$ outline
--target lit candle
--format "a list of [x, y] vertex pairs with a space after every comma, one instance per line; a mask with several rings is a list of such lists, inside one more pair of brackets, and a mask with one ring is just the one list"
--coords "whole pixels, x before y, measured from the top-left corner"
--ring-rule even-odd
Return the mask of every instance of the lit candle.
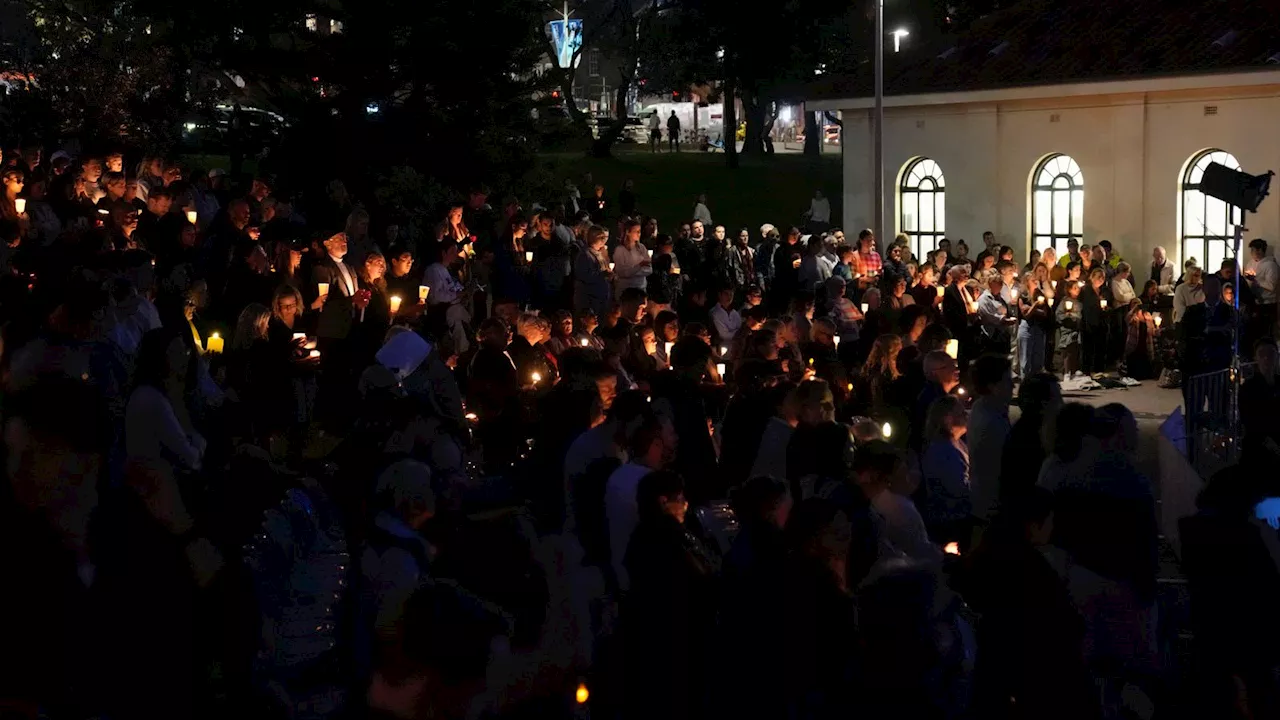
[[189, 223], [194, 225], [197, 221], [198, 216], [196, 211], [192, 210], [186, 212], [186, 218]]
[[418, 296], [421, 301], [425, 301], [428, 296], [430, 288], [425, 285], [420, 285], [418, 288]]
[[391, 314], [397, 313], [402, 303], [402, 299], [398, 296], [391, 296], [389, 299], [390, 306], [390, 310]]
[[1073, 306], [1073, 302], [1071, 300], [1068, 300], [1064, 301], [1064, 308], [1068, 311], [1072, 310]]
[[862, 303], [861, 306], [861, 311], [863, 314], [867, 313], [869, 309], [869, 305], [866, 303]]
[[1153, 320], [1154, 324], [1158, 329], [1161, 325], [1162, 321], [1162, 317], [1159, 313], [1153, 314]]
[[1047, 299], [1047, 304], [1051, 307], [1053, 306], [1054, 302], [1054, 298], [1051, 297]]
[[329, 290], [329, 283], [324, 283], [322, 282], [317, 284], [318, 292], [319, 296], [324, 296], [328, 294]]
[[610, 262], [609, 261], [608, 266], [610, 272], [613, 272], [615, 268], [615, 264], [614, 262]]
[[537, 372], [533, 372], [531, 375], [532, 384], [536, 384], [540, 382], [542, 378], [541, 374]]
[[938, 297], [942, 297], [944, 295], [945, 289], [943, 286], [937, 286], [936, 289], [936, 293]]
[[958, 386], [957, 389], [957, 395], [962, 396], [966, 395], [966, 391], [963, 386]]
[[27, 201], [25, 198], [16, 198], [14, 201], [16, 213], [19, 214], [24, 214]]
[[303, 345], [304, 349], [308, 350], [312, 350], [316, 349], [317, 345], [317, 340], [314, 338], [309, 338]]
[[526, 251], [524, 254], [526, 263], [532, 263], [533, 259], [533, 251]]
[[309, 353], [309, 357], [312, 358], [319, 358], [321, 354], [319, 350], [311, 350]]
[[1100, 307], [1105, 310], [1106, 309], [1108, 305], [1108, 301], [1104, 299], [1100, 300]]
[[1051, 282], [1051, 286], [1056, 289], [1057, 285], [1058, 285], [1058, 281], [1054, 280], [1052, 281]]
[[206, 342], [206, 351], [209, 353], [219, 353], [223, 352], [224, 346], [224, 341], [216, 331], [209, 336]]
[[664, 342], [664, 353], [669, 359], [674, 343], [670, 342]]
[[725, 356], [728, 352], [728, 348], [726, 346], [722, 346], [719, 348], [721, 356]]
[[717, 363], [716, 366], [717, 372], [722, 378], [726, 371], [726, 365], [723, 363]]
[[814, 358], [809, 358], [808, 360], [808, 364], [809, 366], [813, 366], [814, 364]]
[[948, 543], [944, 546], [944, 553], [957, 556], [961, 554], [960, 553], [958, 543], [953, 541]]
[[834, 337], [833, 335], [833, 342], [834, 346], [838, 349], [839, 343], [840, 345], [841, 338], [839, 335], [835, 335]]
[[650, 250], [647, 250], [648, 257], [651, 259], [653, 256], [654, 252], [652, 249], [648, 249]]
[[578, 704], [587, 704], [590, 694], [587, 685], [584, 683], [580, 683], [575, 692], [575, 699]]
[[887, 422], [882, 425], [882, 435], [885, 439], [889, 439], [892, 434], [892, 429], [891, 424]]
[[99, 215], [103, 215], [105, 216], [110, 214], [109, 210], [99, 208], [98, 211], [97, 211]]
[[471, 422], [475, 422], [479, 419], [475, 412], [467, 412], [464, 416], [465, 419]]
[[847, 390], [848, 392], [852, 392], [854, 388], [854, 387], [853, 383], [848, 383], [847, 386]]
[[677, 266], [673, 266], [671, 270], [672, 274], [676, 274], [677, 275], [681, 274], [681, 268]]
[[946, 341], [945, 350], [946, 354], [954, 359], [958, 358], [959, 343], [957, 339], [950, 339]]
[[307, 337], [305, 333], [292, 333], [292, 341], [296, 342], [302, 340], [300, 341], [305, 341]]

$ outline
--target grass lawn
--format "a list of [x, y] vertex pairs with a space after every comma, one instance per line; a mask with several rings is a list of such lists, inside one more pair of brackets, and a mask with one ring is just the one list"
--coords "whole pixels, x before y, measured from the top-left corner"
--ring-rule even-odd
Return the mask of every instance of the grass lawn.
[[723, 154], [697, 151], [653, 154], [636, 146], [615, 147], [615, 157], [606, 159], [587, 158], [580, 154], [550, 154], [542, 157], [557, 179], [572, 178], [586, 197], [592, 191], [583, 184], [583, 175], [590, 171], [594, 182], [605, 187], [607, 198], [614, 199], [626, 179], [633, 179], [640, 213], [658, 217], [660, 231], [674, 234], [677, 224], [690, 218], [697, 194], [706, 192], [713, 221], [725, 224], [732, 237], [741, 226], [751, 228], [753, 240], [761, 224], [769, 221], [782, 229], [799, 223], [801, 214], [807, 210], [814, 190], [822, 189], [831, 202], [833, 221], [841, 218], [842, 181], [841, 176], [841, 156], [837, 150], [812, 159], [797, 153], [781, 153], [765, 157], [742, 157], [738, 170], [728, 170]]

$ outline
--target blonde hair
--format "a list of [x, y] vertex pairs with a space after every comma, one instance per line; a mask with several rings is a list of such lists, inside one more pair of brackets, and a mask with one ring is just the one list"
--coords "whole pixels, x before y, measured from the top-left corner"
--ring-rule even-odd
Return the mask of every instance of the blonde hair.
[[864, 370], [868, 376], [879, 374], [886, 374], [895, 379], [900, 376], [896, 365], [896, 358], [904, 345], [900, 336], [891, 334], [885, 334], [876, 339], [865, 363]]
[[271, 301], [271, 313], [274, 317], [281, 318], [279, 310], [281, 302], [288, 297], [292, 297], [296, 303], [299, 314], [300, 316], [304, 309], [301, 293], [291, 285], [286, 284], [279, 287], [275, 292]]
[[266, 339], [266, 326], [269, 321], [271, 313], [266, 307], [258, 303], [250, 303], [240, 312], [232, 342], [232, 349], [248, 349], [255, 340]]

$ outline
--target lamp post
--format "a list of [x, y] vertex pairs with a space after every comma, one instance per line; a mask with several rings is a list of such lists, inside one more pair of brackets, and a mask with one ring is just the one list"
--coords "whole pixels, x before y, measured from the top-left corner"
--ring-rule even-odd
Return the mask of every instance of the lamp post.
[[884, 211], [884, 169], [883, 146], [883, 122], [884, 118], [883, 97], [884, 23], [884, 0], [876, 0], [874, 62], [874, 89], [875, 93], [873, 169], [874, 221], [873, 229], [879, 242], [883, 237]]

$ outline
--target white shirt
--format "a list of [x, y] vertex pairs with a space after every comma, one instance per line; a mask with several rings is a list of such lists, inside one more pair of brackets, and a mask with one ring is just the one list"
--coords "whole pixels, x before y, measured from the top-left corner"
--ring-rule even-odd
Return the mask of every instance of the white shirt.
[[620, 588], [624, 590], [629, 589], [629, 577], [623, 563], [628, 545], [632, 535], [639, 523], [637, 492], [640, 481], [652, 472], [651, 468], [635, 463], [627, 463], [614, 471], [607, 481], [604, 498], [605, 515], [610, 541], [611, 559]]
[[736, 310], [726, 310], [718, 304], [710, 312], [710, 316], [718, 336], [722, 342], [727, 343], [735, 338], [743, 323], [740, 313]]
[[709, 230], [712, 223], [712, 219], [708, 207], [703, 203], [700, 202], [695, 205], [692, 216], [694, 221], [701, 221]]
[[189, 469], [199, 469], [204, 440], [197, 435], [189, 437], [178, 419], [169, 399], [157, 389], [149, 385], [141, 385], [133, 391], [126, 406], [125, 429], [126, 454], [129, 459], [160, 460], [169, 463], [176, 462]]
[[446, 267], [437, 262], [428, 266], [424, 273], [423, 283], [430, 288], [428, 296], [428, 303], [432, 305], [441, 304], [450, 304], [456, 302], [463, 289], [461, 284], [451, 275]]
[[909, 498], [899, 495], [887, 489], [883, 489], [869, 500], [877, 523], [880, 527], [881, 542], [887, 545], [894, 551], [914, 561], [929, 564], [941, 564], [942, 554], [938, 547], [929, 540], [927, 529], [918, 510]]
[[641, 243], [637, 243], [630, 249], [621, 244], [616, 247], [613, 253], [615, 284], [618, 289], [633, 288], [645, 289], [648, 276], [652, 273], [652, 266], [639, 264], [650, 260], [647, 249]]
[[1274, 257], [1266, 256], [1252, 265], [1255, 275], [1252, 284], [1257, 293], [1256, 294], [1259, 304], [1275, 304], [1277, 300], [1277, 284], [1280, 280], [1280, 265]]
[[353, 296], [356, 289], [354, 280], [349, 269], [342, 258], [335, 257], [330, 254], [330, 259], [334, 262], [338, 269], [345, 289], [345, 295], [349, 297]]
[[[605, 422], [580, 434], [571, 444], [565, 456], [564, 473], [566, 507], [573, 509], [573, 484], [586, 476], [592, 463], [608, 457], [615, 457], [620, 461], [626, 463], [627, 453], [617, 446], [614, 440], [617, 429], [615, 422]], [[575, 529], [576, 520], [572, 511], [567, 514], [567, 530], [571, 531]]]
[[820, 199], [816, 198], [811, 199], [810, 212], [810, 220], [817, 223], [829, 223], [831, 210], [829, 200], [825, 197]]
[[1204, 303], [1206, 299], [1202, 285], [1194, 287], [1185, 282], [1176, 288], [1174, 295], [1173, 324], [1180, 322], [1188, 307], [1192, 305]]
[[1132, 285], [1128, 279], [1117, 278], [1112, 280], [1111, 285], [1112, 294], [1116, 307], [1127, 307], [1130, 301], [1136, 298]]
[[989, 396], [977, 398], [969, 420], [967, 439], [970, 465], [970, 485], [973, 514], [978, 518], [989, 519], [994, 511], [999, 495], [998, 485], [1001, 471], [1003, 449], [1011, 429], [1008, 406]]

